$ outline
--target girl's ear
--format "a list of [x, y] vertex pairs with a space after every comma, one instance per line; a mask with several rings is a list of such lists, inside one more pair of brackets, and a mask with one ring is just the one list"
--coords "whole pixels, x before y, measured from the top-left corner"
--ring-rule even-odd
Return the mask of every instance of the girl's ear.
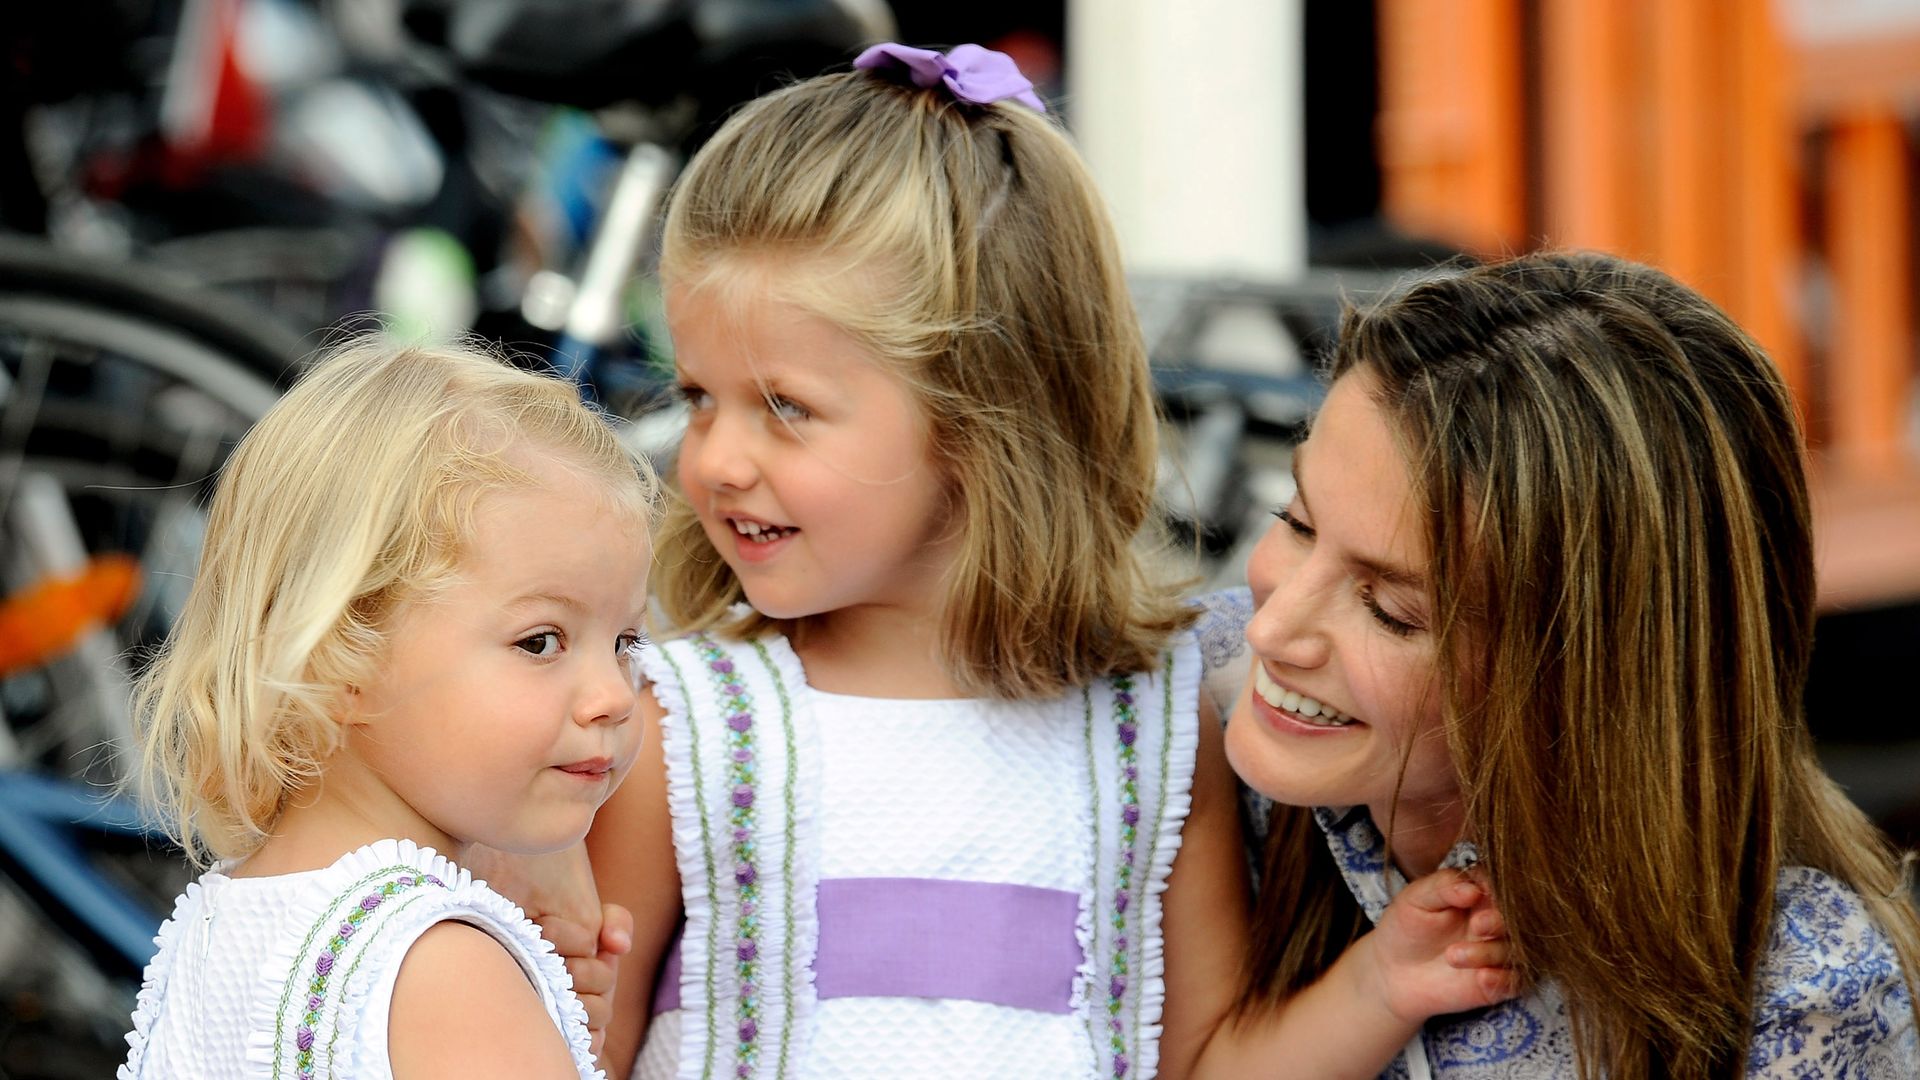
[[344, 692], [340, 699], [340, 720], [346, 727], [361, 727], [369, 725], [373, 718], [368, 697], [358, 685], [349, 684], [344, 687]]

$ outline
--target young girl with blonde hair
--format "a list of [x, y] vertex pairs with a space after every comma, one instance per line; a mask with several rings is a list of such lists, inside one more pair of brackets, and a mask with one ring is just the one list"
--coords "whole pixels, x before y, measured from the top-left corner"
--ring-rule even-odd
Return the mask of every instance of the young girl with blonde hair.
[[196, 862], [219, 860], [177, 900], [140, 994], [123, 1077], [597, 1077], [582, 1008], [561, 963], [517, 908], [455, 865], [471, 844], [530, 854], [576, 845], [637, 751], [635, 654], [646, 604], [651, 478], [568, 383], [460, 349], [393, 348], [367, 339], [319, 360], [246, 436], [225, 467], [213, 500], [198, 576], [172, 635], [137, 687], [140, 762], [172, 830]]
[[1370, 927], [1405, 876], [1475, 851], [1507, 925], [1514, 967], [1529, 992], [1492, 1009], [1431, 1022], [1392, 1076], [1610, 1078], [1887, 1078], [1920, 1076], [1913, 985], [1920, 966], [1920, 927], [1900, 858], [1820, 768], [1802, 714], [1815, 612], [1815, 574], [1803, 445], [1791, 392], [1763, 351], [1708, 301], [1660, 272], [1607, 256], [1544, 254], [1446, 276], [1347, 316], [1333, 364], [1331, 392], [1294, 462], [1299, 491], [1251, 559], [1253, 681], [1231, 716], [1226, 751], [1243, 779], [1275, 800], [1243, 1014], [1255, 1017], [1314, 981]]
[[[966, 45], [948, 54], [885, 44], [854, 65], [759, 99], [733, 118], [692, 161], [670, 200], [661, 265], [679, 382], [691, 415], [659, 556], [659, 597], [679, 636], [648, 656], [642, 711], [663, 729], [587, 839], [600, 897], [633, 909], [636, 925], [607, 1042], [612, 1071], [647, 1076], [1184, 1076], [1227, 1013], [1245, 944], [1245, 866], [1218, 721], [1200, 704], [1192, 606], [1150, 568], [1139, 541], [1153, 511], [1156, 404], [1112, 229], [1080, 159], [1006, 56]], [[1497, 929], [1477, 886], [1452, 872], [1422, 881], [1387, 932], [1293, 1008], [1274, 1063], [1317, 1077], [1378, 1069], [1426, 1016], [1491, 1001], [1504, 993]]]

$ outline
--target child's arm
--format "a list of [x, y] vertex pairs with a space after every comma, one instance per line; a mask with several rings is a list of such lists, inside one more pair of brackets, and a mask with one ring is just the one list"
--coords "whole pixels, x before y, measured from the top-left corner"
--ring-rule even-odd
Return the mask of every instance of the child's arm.
[[615, 980], [621, 957], [632, 947], [633, 915], [620, 905], [602, 904], [583, 843], [571, 848], [540, 856], [511, 855], [473, 844], [461, 858], [462, 865], [496, 891], [514, 901], [564, 961], [576, 995], [585, 1010], [592, 1049], [597, 1057], [603, 1050], [607, 1027], [614, 1008]]
[[1166, 987], [1159, 1075], [1176, 1080], [1189, 1075], [1210, 1035], [1225, 1022], [1233, 1006], [1249, 941], [1249, 882], [1239, 819], [1237, 785], [1224, 753], [1221, 724], [1212, 702], [1203, 696], [1200, 707], [1198, 752], [1192, 789], [1192, 803], [1163, 899]]
[[429, 928], [408, 951], [401, 964], [390, 1008], [388, 1039], [389, 1060], [395, 1080], [452, 1080], [456, 1078], [490, 1078], [494, 1080], [576, 1080], [578, 1075], [566, 1043], [522, 969], [502, 945], [484, 931], [462, 922], [446, 921]]
[[641, 692], [636, 718], [647, 726], [642, 749], [628, 777], [598, 813], [585, 842], [602, 900], [627, 908], [633, 915], [632, 948], [619, 965], [614, 1009], [600, 1061], [610, 1077], [627, 1077], [643, 1041], [650, 1016], [654, 982], [682, 913], [680, 882], [675, 858], [668, 805], [666, 769], [660, 725], [664, 713], [650, 691]]
[[1500, 916], [1483, 889], [1459, 870], [1443, 870], [1414, 881], [1390, 904], [1378, 926], [1354, 943], [1319, 980], [1269, 1013], [1238, 1016], [1222, 1026], [1205, 1048], [1198, 1075], [1221, 1077], [1256, 1075], [1283, 1066], [1293, 1075], [1370, 1080], [1383, 1070], [1430, 1017], [1498, 1003], [1516, 993], [1515, 975], [1505, 966], [1509, 953]]

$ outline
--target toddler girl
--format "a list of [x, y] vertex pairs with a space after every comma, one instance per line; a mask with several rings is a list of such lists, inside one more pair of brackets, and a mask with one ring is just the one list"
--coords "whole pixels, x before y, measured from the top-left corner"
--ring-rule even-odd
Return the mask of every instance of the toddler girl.
[[369, 340], [320, 360], [248, 434], [225, 467], [211, 509], [199, 573], [180, 621], [137, 689], [141, 762], [175, 835], [197, 862], [219, 861], [178, 899], [139, 997], [123, 1077], [567, 1077], [596, 1075], [585, 1019], [563, 967], [518, 909], [455, 865], [469, 844], [533, 854], [576, 844], [636, 753], [635, 662], [646, 599], [651, 478], [567, 383], [461, 350], [389, 349]]

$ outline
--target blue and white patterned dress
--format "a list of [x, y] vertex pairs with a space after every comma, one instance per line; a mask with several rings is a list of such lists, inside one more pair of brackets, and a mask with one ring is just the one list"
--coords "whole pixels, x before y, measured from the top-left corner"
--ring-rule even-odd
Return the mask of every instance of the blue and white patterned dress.
[[[1920, 1076], [1920, 1053], [1909, 994], [1893, 949], [1853, 891], [1828, 875], [1807, 867], [1788, 867], [1779, 874], [1769, 947], [1759, 972], [1748, 1077], [1770, 1080], [1905, 1080]], [[1573, 1042], [1564, 1003], [1550, 984], [1498, 1006], [1428, 1022], [1418, 1043], [1381, 1076], [1401, 1080], [1424, 1073], [1440, 1080], [1508, 1080], [1576, 1077]], [[1364, 807], [1314, 811], [1345, 881], [1369, 918], [1376, 921], [1406, 881], [1385, 857], [1385, 843]], [[1461, 843], [1448, 855], [1447, 864], [1460, 865], [1473, 861], [1471, 844]]]

